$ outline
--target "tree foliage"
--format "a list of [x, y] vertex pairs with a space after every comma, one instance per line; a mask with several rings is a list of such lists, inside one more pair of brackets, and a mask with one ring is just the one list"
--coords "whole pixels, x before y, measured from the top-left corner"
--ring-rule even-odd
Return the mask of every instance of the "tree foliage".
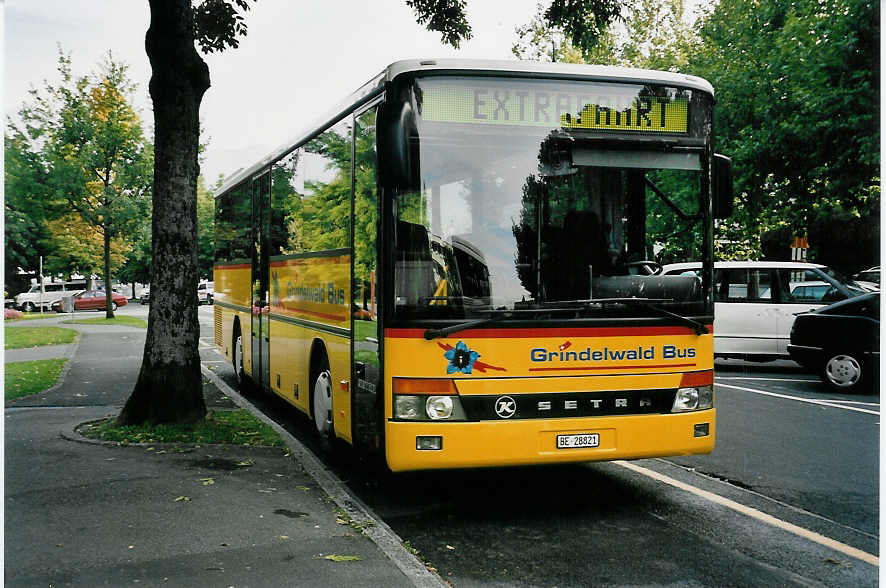
[[[48, 244], [52, 254], [47, 257], [44, 263], [44, 273], [50, 275], [63, 275], [68, 276], [74, 273], [86, 275], [103, 275], [105, 257], [104, 236], [101, 228], [84, 221], [80, 215], [76, 212], [48, 220], [44, 223], [49, 234]], [[109, 252], [112, 275], [116, 275], [132, 248], [131, 240], [118, 236], [111, 239]]]
[[458, 48], [462, 40], [469, 40], [473, 35], [465, 13], [466, 4], [465, 0], [406, 0], [406, 4], [413, 9], [418, 23], [424, 26], [430, 31], [440, 32], [444, 43]]
[[[614, 21], [617, 25], [599, 33], [594, 47], [579, 49], [541, 6], [530, 24], [520, 28], [513, 52], [518, 58], [595, 63], [674, 71], [706, 77], [714, 86], [717, 99], [715, 118], [716, 149], [733, 158], [737, 199], [735, 215], [717, 226], [717, 256], [723, 258], [756, 258], [762, 255], [762, 242], [785, 234], [810, 235], [811, 257], [850, 271], [879, 261], [879, 221], [879, 29], [878, 4], [868, 0], [723, 0], [708, 7], [693, 27], [684, 0], [635, 0]], [[845, 235], [855, 252], [853, 261], [836, 246], [835, 235]], [[787, 243], [775, 249], [785, 252]]]
[[[694, 52], [687, 69], [712, 81], [719, 97], [714, 126], [720, 139], [718, 149], [732, 157], [736, 171], [737, 214], [722, 229], [725, 240], [760, 244], [760, 232], [786, 227], [795, 235], [807, 234], [813, 227], [832, 220], [843, 223], [845, 230], [879, 222], [879, 32], [878, 3], [864, 0], [770, 0], [760, 1], [722, 0], [702, 21], [698, 50]], [[848, 271], [878, 260], [877, 240], [861, 239], [856, 248], [856, 263], [842, 266]], [[828, 262], [837, 251], [831, 243], [811, 239], [812, 256]]]
[[213, 195], [206, 187], [204, 179], [201, 175], [198, 179], [197, 194], [198, 266], [199, 277], [212, 280], [215, 252], [214, 242], [215, 236], [214, 201]]
[[[33, 215], [42, 222], [40, 239], [47, 254], [46, 267], [51, 273], [102, 273], [106, 284], [111, 283], [111, 270], [119, 267], [130, 246], [127, 242], [130, 232], [145, 215], [152, 163], [152, 150], [144, 135], [140, 119], [130, 104], [136, 86], [127, 78], [127, 66], [114, 60], [110, 52], [91, 76], [74, 77], [70, 58], [60, 52], [58, 70], [61, 82], [31, 91], [31, 100], [19, 110], [20, 127], [11, 124], [11, 141], [7, 143], [7, 152], [12, 155], [14, 186], [32, 198], [34, 207], [43, 214]], [[109, 291], [107, 312], [112, 317]], [[16, 206], [21, 193], [10, 200]]]
[[7, 130], [4, 142], [5, 162], [5, 191], [4, 198], [5, 230], [4, 235], [5, 275], [8, 282], [21, 270], [33, 270], [38, 267], [40, 257], [46, 257], [49, 251], [46, 246], [49, 235], [45, 224], [47, 184], [49, 180], [47, 170], [41, 165], [38, 153], [31, 150], [27, 134], [11, 124]]

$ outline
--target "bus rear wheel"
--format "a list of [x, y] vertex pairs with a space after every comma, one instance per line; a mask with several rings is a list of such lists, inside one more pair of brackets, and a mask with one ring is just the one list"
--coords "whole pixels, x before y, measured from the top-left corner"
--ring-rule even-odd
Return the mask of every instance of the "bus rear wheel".
[[328, 367], [324, 365], [324, 369], [317, 374], [314, 380], [312, 390], [312, 414], [315, 427], [321, 439], [330, 443], [334, 437], [332, 398], [332, 381], [330, 372]]
[[241, 392], [245, 392], [246, 382], [246, 376], [243, 370], [243, 351], [242, 336], [239, 327], [235, 327], [233, 345], [232, 343], [233, 354], [232, 361], [235, 377], [238, 387]]

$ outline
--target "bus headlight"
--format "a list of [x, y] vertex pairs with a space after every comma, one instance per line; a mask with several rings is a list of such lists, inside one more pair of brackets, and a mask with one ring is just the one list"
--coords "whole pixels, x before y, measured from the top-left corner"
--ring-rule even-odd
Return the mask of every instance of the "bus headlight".
[[452, 416], [453, 408], [453, 401], [451, 396], [429, 396], [425, 405], [426, 413], [431, 420], [441, 420], [450, 418]]
[[428, 396], [424, 395], [394, 395], [393, 400], [393, 418], [398, 420], [421, 421], [433, 420], [466, 421], [466, 416], [458, 396], [437, 395]]
[[393, 409], [393, 416], [395, 419], [412, 420], [423, 420], [424, 412], [422, 404], [424, 397], [416, 396], [394, 396]]
[[713, 405], [713, 390], [712, 386], [699, 386], [695, 387], [678, 388], [671, 412], [683, 412], [710, 409]]

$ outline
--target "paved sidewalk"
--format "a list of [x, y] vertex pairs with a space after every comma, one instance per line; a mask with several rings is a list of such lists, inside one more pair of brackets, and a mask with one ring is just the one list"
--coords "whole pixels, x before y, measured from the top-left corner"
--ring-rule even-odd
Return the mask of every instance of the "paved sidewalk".
[[[119, 447], [83, 441], [74, 431], [77, 424], [118, 413], [135, 382], [144, 342], [144, 329], [75, 326], [82, 333], [63, 383], [51, 391], [7, 403], [5, 414], [5, 586], [364, 586], [405, 586], [442, 584], [438, 578], [405, 573], [375, 541], [350, 525], [312, 473], [316, 465], [306, 470], [299, 450], [213, 446], [153, 446]], [[210, 382], [203, 387], [209, 408], [228, 408], [235, 405]]]
[[52, 345], [29, 348], [4, 350], [4, 363], [61, 358], [69, 358], [74, 354], [77, 344], [72, 342], [72, 344], [56, 345]]

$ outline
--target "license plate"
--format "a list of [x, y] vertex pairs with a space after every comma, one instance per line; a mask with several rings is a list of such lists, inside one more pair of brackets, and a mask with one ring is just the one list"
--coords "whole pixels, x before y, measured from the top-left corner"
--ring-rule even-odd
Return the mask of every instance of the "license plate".
[[598, 433], [582, 433], [584, 434], [562, 435], [557, 435], [557, 449], [578, 448], [590, 448], [599, 447], [600, 441], [600, 437]]

